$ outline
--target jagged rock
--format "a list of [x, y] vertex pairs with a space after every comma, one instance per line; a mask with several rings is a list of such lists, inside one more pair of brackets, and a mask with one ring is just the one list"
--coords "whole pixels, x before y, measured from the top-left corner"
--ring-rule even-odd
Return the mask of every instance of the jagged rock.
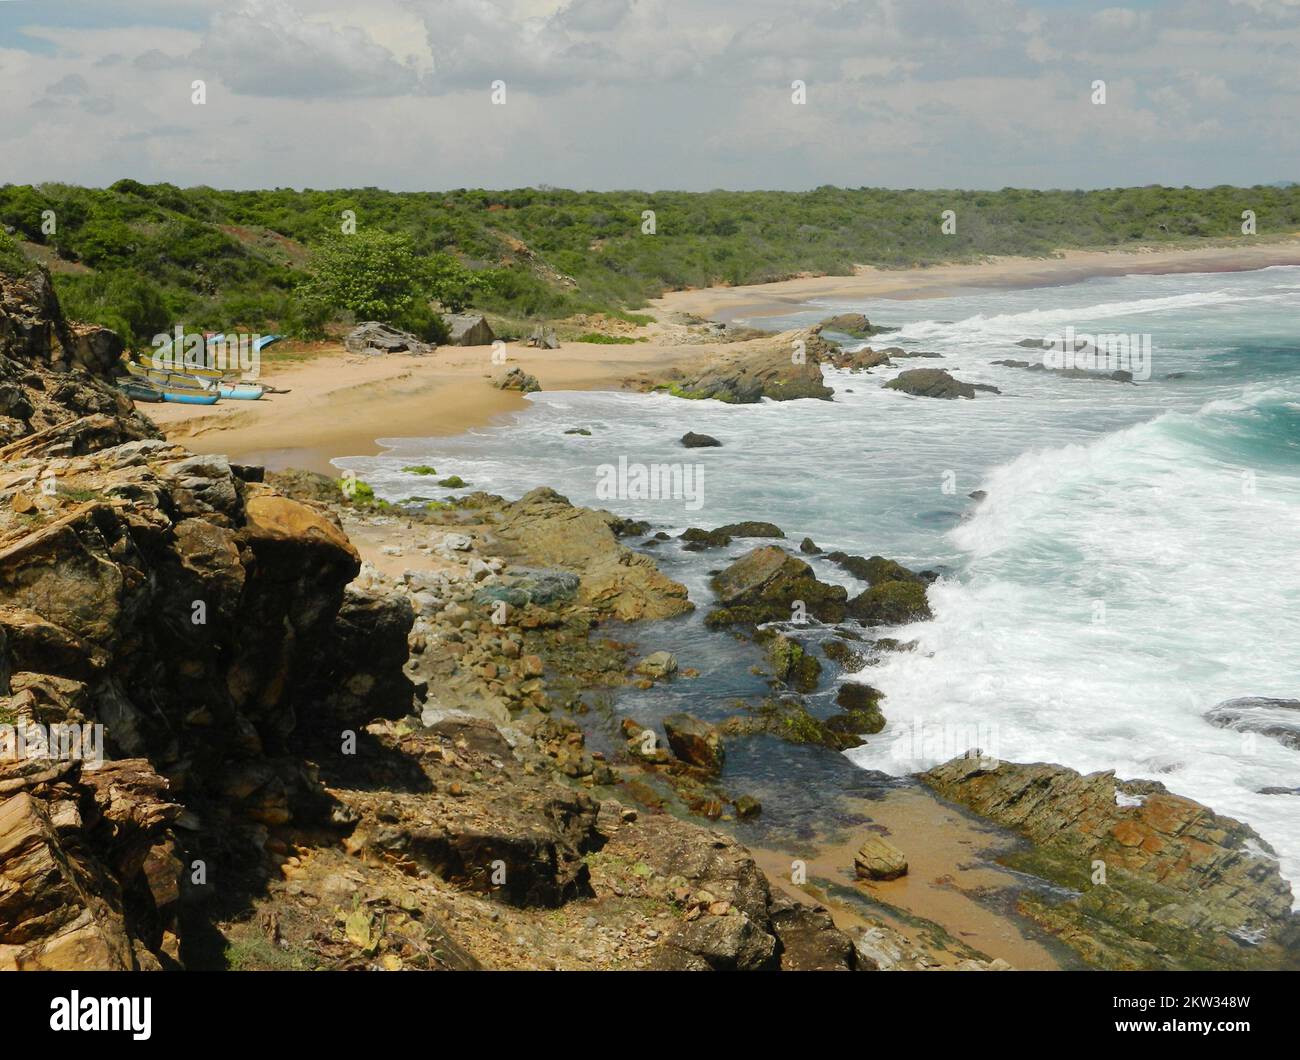
[[714, 437], [689, 431], [680, 440], [682, 445], [687, 448], [721, 447], [722, 443]]
[[911, 395], [945, 399], [974, 398], [978, 391], [1001, 393], [997, 388], [986, 384], [972, 384], [956, 379], [943, 369], [910, 369], [900, 373], [897, 377], [884, 384], [885, 388], [904, 392]]
[[795, 613], [795, 603], [800, 604], [809, 616], [828, 622], [840, 621], [844, 617], [847, 592], [843, 587], [824, 584], [816, 579], [809, 564], [787, 553], [777, 546], [762, 546], [748, 553], [713, 578], [711, 584], [721, 607], [706, 618], [709, 625], [754, 624], [777, 620], [789, 621]]
[[940, 794], [1022, 834], [1034, 845], [1030, 850], [1006, 857], [1007, 864], [1073, 890], [1074, 896], [1056, 900], [1025, 894], [1020, 910], [1043, 924], [1092, 963], [1106, 968], [1294, 968], [1300, 966], [1300, 919], [1291, 911], [1292, 893], [1271, 849], [1249, 826], [1223, 816], [1152, 781], [1118, 781], [1111, 771], [1083, 775], [1063, 767], [1045, 764], [990, 763], [976, 756], [957, 758], [922, 775], [921, 780]]
[[820, 555], [822, 551], [810, 537], [804, 537], [801, 542], [799, 547], [801, 553], [808, 555]]
[[862, 842], [854, 857], [855, 871], [858, 877], [881, 881], [895, 880], [908, 872], [907, 856], [899, 849], [877, 834], [871, 834]]
[[725, 756], [725, 751], [718, 728], [685, 713], [675, 713], [665, 717], [662, 722], [668, 742], [674, 753], [681, 760], [704, 769], [716, 772], [721, 770]]
[[349, 352], [383, 354], [404, 353], [423, 355], [432, 353], [437, 348], [432, 344], [423, 342], [414, 335], [378, 321], [366, 321], [360, 323], [345, 336], [342, 344]]

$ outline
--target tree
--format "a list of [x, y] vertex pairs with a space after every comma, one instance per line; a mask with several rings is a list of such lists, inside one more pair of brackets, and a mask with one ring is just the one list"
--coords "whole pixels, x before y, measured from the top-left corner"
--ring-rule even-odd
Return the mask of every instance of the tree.
[[331, 309], [350, 312], [358, 319], [395, 320], [408, 314], [422, 301], [427, 300], [425, 276], [405, 237], [372, 230], [331, 238], [312, 254], [310, 276], [299, 286], [299, 294], [307, 300], [322, 303]]

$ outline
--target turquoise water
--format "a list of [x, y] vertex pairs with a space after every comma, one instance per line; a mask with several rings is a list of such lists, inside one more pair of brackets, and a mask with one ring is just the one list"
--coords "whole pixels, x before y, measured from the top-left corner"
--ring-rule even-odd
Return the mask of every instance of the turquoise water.
[[[754, 518], [775, 520], [793, 538], [944, 571], [931, 593], [936, 619], [898, 632], [921, 643], [917, 652], [894, 655], [860, 676], [886, 693], [887, 730], [848, 756], [865, 768], [903, 775], [978, 744], [994, 755], [1160, 779], [1170, 788], [1249, 822], [1276, 848], [1288, 878], [1300, 879], [1300, 796], [1258, 794], [1262, 787], [1300, 787], [1300, 753], [1264, 737], [1253, 740], [1205, 723], [1202, 714], [1221, 700], [1246, 695], [1300, 697], [1300, 268], [1273, 268], [1250, 273], [1108, 278], [1063, 287], [983, 292], [936, 300], [821, 304], [764, 326], [807, 325], [836, 311], [857, 310], [898, 329], [872, 342], [944, 354], [859, 376], [826, 369], [836, 400], [737, 406], [622, 393], [540, 393], [514, 422], [452, 438], [392, 440], [390, 453], [342, 461], [389, 499], [441, 493], [401, 467], [422, 462], [508, 497], [547, 483], [574, 500], [645, 518], [669, 530]], [[1017, 341], [1066, 329], [1150, 335], [1152, 375], [1137, 385], [1064, 378], [991, 364], [1000, 358], [1037, 359]], [[598, 497], [599, 466], [688, 461], [703, 468], [702, 503]], [[900, 368], [933, 366], [1003, 390], [971, 401], [937, 402], [880, 389]], [[708, 603], [707, 574], [747, 548], [741, 541], [723, 552], [681, 553], [673, 542], [658, 551], [699, 603]], [[718, 436], [724, 448], [686, 451], [676, 441], [688, 429]], [[698, 686], [691, 709], [709, 715], [713, 686]], [[818, 576], [857, 586], [833, 566], [818, 562]], [[591, 437], [563, 434], [571, 427], [588, 427]]]

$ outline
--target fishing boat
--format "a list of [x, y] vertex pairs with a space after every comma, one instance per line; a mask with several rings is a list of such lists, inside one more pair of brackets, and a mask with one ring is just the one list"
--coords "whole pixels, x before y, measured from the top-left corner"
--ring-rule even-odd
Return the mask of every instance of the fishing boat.
[[126, 377], [117, 379], [118, 388], [134, 400], [149, 402], [167, 402], [200, 405], [212, 405], [217, 403], [222, 395], [215, 389], [189, 388], [136, 377]]
[[172, 371], [152, 367], [147, 360], [127, 361], [127, 370], [132, 376], [158, 383], [168, 384], [179, 387], [205, 390], [216, 388], [220, 396], [237, 400], [259, 400], [270, 389], [263, 384], [247, 381], [236, 381], [227, 378], [220, 372], [214, 369], [188, 368], [184, 371]]

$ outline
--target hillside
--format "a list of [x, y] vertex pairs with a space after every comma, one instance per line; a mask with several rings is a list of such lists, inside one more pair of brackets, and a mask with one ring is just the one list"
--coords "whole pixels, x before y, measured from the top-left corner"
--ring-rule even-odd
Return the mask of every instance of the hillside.
[[[141, 341], [182, 321], [187, 327], [316, 333], [342, 315], [339, 306], [307, 306], [297, 292], [321, 246], [339, 233], [347, 211], [354, 211], [358, 231], [397, 234], [417, 259], [471, 269], [477, 282], [470, 299], [477, 307], [516, 319], [562, 317], [581, 312], [627, 312], [669, 289], [770, 281], [802, 273], [849, 274], [854, 265], [905, 266], [1005, 254], [1043, 255], [1069, 248], [1172, 244], [1241, 237], [1242, 210], [1253, 210], [1261, 238], [1300, 229], [1300, 186], [1208, 189], [1150, 187], [1093, 191], [902, 191], [824, 187], [810, 192], [580, 192], [548, 188], [402, 193], [374, 189], [225, 191], [121, 180], [105, 190], [53, 184], [0, 186], [0, 224], [51, 272], [69, 315], [111, 326]], [[939, 225], [944, 210], [955, 211], [956, 232], [944, 235]], [[654, 234], [643, 233], [645, 210], [654, 212]]]

